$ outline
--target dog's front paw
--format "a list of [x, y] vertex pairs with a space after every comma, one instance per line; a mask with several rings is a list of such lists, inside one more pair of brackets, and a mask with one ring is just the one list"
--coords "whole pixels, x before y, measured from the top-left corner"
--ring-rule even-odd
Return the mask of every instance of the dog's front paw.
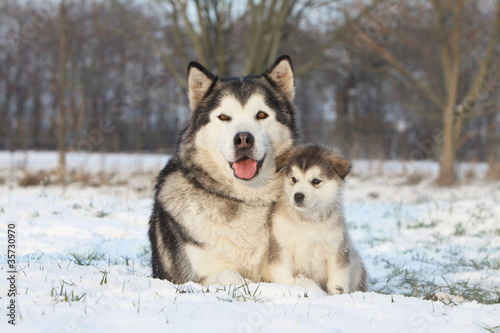
[[333, 290], [330, 290], [330, 294], [333, 295], [339, 295], [345, 293], [345, 291], [343, 287], [338, 285], [334, 287]]
[[222, 272], [221, 272], [213, 276], [207, 280], [208, 284], [213, 285], [242, 285], [250, 283], [252, 283], [252, 281], [245, 279], [239, 272], [232, 270], [227, 270]]

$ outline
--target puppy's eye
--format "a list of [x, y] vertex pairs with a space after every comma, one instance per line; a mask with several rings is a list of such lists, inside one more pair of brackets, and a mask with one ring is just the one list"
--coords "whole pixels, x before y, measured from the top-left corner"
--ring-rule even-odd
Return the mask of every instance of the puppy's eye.
[[298, 180], [294, 177], [291, 178], [292, 183], [294, 183], [294, 185], [297, 181]]
[[259, 111], [256, 116], [256, 119], [260, 120], [265, 119], [270, 116], [266, 113], [262, 111]]
[[316, 179], [316, 178], [312, 180], [312, 184], [315, 185], [317, 185], [321, 183], [322, 181], [320, 179]]
[[217, 117], [222, 121], [230, 121], [231, 119], [230, 117], [225, 114], [222, 114]]

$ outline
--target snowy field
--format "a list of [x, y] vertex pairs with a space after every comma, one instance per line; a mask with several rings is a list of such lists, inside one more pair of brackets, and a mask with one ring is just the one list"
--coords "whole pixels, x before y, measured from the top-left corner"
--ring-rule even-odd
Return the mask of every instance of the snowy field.
[[[65, 187], [47, 182], [43, 185], [24, 187], [18, 185], [18, 180], [27, 174], [56, 168], [57, 155], [53, 153], [0, 153], [0, 332], [326, 332], [500, 332], [500, 183], [484, 180], [486, 165], [461, 165], [459, 171], [463, 178], [472, 173], [478, 177], [451, 188], [436, 188], [431, 181], [437, 172], [437, 164], [430, 162], [407, 163], [354, 161], [353, 175], [348, 176], [344, 195], [347, 220], [353, 240], [365, 262], [370, 276], [370, 292], [336, 296], [325, 296], [293, 286], [260, 283], [241, 287], [205, 287], [192, 283], [178, 285], [150, 278], [151, 270], [147, 225], [152, 203], [154, 176], [167, 160], [167, 156], [131, 154], [75, 156], [70, 167], [93, 174], [105, 171], [98, 177], [108, 179], [105, 186], [93, 186], [91, 182], [77, 182]], [[8, 295], [7, 232], [9, 224], [15, 224], [17, 272], [16, 327], [7, 324], [7, 307], [11, 299]]]

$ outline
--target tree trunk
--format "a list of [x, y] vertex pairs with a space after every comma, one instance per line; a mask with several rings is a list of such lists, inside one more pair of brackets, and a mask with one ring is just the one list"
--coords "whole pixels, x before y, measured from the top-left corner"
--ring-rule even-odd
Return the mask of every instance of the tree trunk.
[[497, 116], [498, 115], [494, 114], [488, 118], [490, 118], [490, 124], [488, 125], [487, 132], [488, 141], [487, 148], [487, 156], [488, 170], [487, 177], [490, 179], [496, 180], [500, 179], [500, 162], [498, 159], [498, 148], [500, 145], [500, 136], [497, 131], [498, 125]]
[[[0, 106], [0, 149], [9, 150], [11, 147], [10, 143], [11, 139], [8, 123], [10, 122], [9, 117], [9, 108], [11, 101], [13, 93], [13, 88], [10, 79], [9, 75], [5, 75], [4, 79], [6, 88], [4, 97], [3, 102]], [[11, 58], [8, 53], [4, 64], [9, 68], [11, 67]]]
[[455, 149], [454, 135], [453, 112], [453, 106], [448, 106], [444, 113], [443, 130], [443, 142], [441, 158], [440, 163], [440, 167], [439, 176], [437, 182], [440, 185], [451, 185], [455, 180], [455, 156], [456, 158]]
[[66, 76], [66, 24], [67, 26], [66, 17], [66, 13], [65, 0], [62, 0], [60, 4], [59, 13], [60, 32], [59, 39], [59, 81], [58, 102], [59, 110], [58, 133], [59, 168], [59, 176], [62, 182], [65, 183], [66, 167], [66, 119], [65, 110]]
[[347, 151], [348, 151], [352, 142], [352, 132], [350, 127], [349, 114], [348, 110], [349, 106], [348, 88], [344, 85], [340, 85], [335, 93], [336, 113], [337, 117], [335, 123], [335, 134], [338, 140], [338, 145], [342, 147]]
[[[438, 30], [440, 35], [440, 49], [441, 65], [443, 72], [444, 85], [446, 94], [446, 102], [443, 114], [443, 143], [440, 167], [440, 174], [437, 183], [445, 186], [453, 184], [456, 180], [455, 169], [456, 152], [458, 148], [458, 142], [460, 138], [461, 127], [457, 119], [456, 109], [459, 83], [460, 78], [461, 50], [461, 34], [460, 30], [462, 21], [462, 14], [464, 6], [464, 1], [459, 1], [450, 7], [447, 7], [453, 18], [451, 30], [447, 30], [444, 15], [439, 4], [435, 3], [435, 7], [437, 11]], [[452, 3], [445, 5], [448, 6]]]
[[40, 139], [41, 115], [43, 105], [41, 99], [41, 94], [39, 89], [37, 89], [34, 99], [33, 110], [33, 117], [31, 125], [31, 149], [39, 149], [43, 147], [43, 144]]

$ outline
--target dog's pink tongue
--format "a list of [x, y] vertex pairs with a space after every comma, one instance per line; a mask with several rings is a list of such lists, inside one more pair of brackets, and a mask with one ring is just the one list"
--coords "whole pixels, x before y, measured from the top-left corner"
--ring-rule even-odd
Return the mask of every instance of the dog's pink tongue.
[[257, 165], [258, 165], [257, 161], [256, 161], [252, 159], [246, 159], [239, 162], [237, 162], [233, 163], [233, 167], [235, 174], [238, 178], [245, 179], [250, 179], [256, 175], [257, 171]]

